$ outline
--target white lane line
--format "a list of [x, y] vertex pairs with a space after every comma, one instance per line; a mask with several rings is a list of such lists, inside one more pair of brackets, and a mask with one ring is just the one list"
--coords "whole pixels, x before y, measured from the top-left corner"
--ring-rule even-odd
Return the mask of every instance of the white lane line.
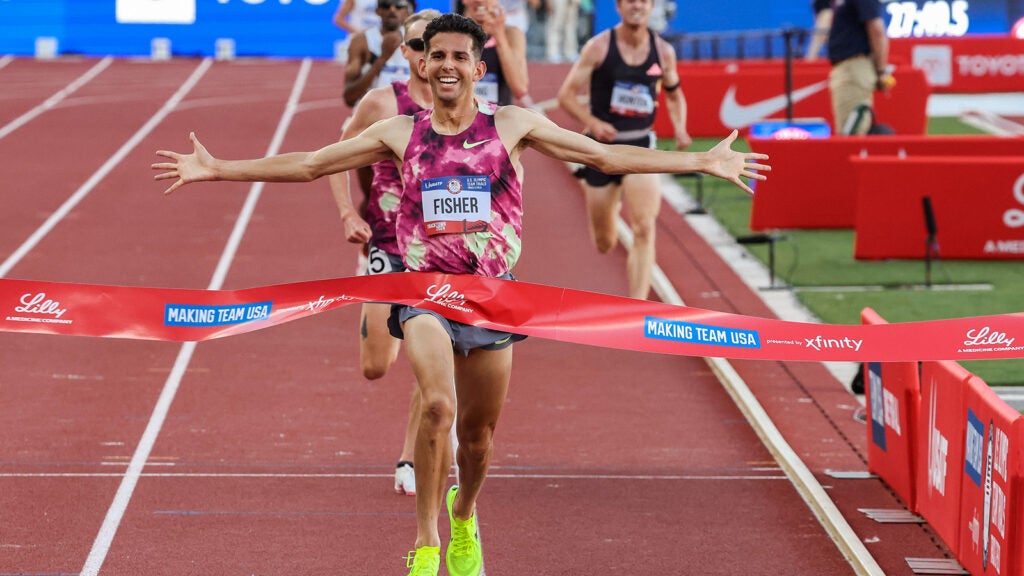
[[15, 60], [13, 55], [6, 55], [0, 58], [0, 70]]
[[48, 98], [43, 102], [13, 120], [6, 125], [0, 128], [0, 140], [19, 128], [45, 112], [53, 108], [68, 96], [90, 81], [109, 66], [114, 60], [108, 55], [71, 83]]
[[110, 173], [175, 107], [194, 86], [212, 64], [212, 59], [207, 58], [203, 60], [186, 81], [165, 103], [157, 113], [152, 117], [127, 141], [81, 186], [19, 247], [0, 265], [0, 278], [4, 277], [83, 199], [87, 196], [98, 183]]
[[[183, 344], [148, 423], [92, 547], [80, 576], [95, 576], [99, 571], [106, 557], [113, 539], [164, 422], [196, 346], [195, 341]], [[263, 183], [254, 183], [216, 268], [207, 290], [219, 290], [230, 267], [263, 187]], [[295, 110], [308, 76], [311, 60], [305, 59], [302, 63], [287, 104], [266, 154], [272, 155], [277, 153], [294, 115]], [[208, 58], [204, 63], [209, 64]]]
[[[659, 474], [655, 475], [635, 474], [550, 474], [506, 473], [488, 474], [488, 478], [529, 480], [533, 479], [554, 480], [611, 480], [634, 481], [648, 480], [687, 481], [700, 481], [711, 480], [720, 481], [733, 480], [737, 481], [788, 480], [787, 476], [776, 470], [777, 473], [760, 475], [754, 474], [716, 475], [686, 474]], [[145, 478], [216, 478], [229, 479], [242, 478], [247, 479], [258, 478], [281, 479], [361, 479], [394, 478], [394, 473], [186, 473], [160, 473], [152, 472], [139, 474]], [[72, 473], [0, 473], [0, 478], [81, 478], [122, 477], [119, 473]]]
[[[886, 576], [881, 568], [812, 473], [784, 438], [747, 385], [727, 359], [706, 357], [704, 359], [754, 430], [838, 548], [859, 576]], [[656, 262], [652, 274], [652, 286], [663, 302], [683, 306], [684, 302]], [[631, 230], [620, 217], [618, 224], [620, 239], [627, 247], [632, 244]]]
[[[704, 359], [791, 482], [858, 576], [885, 576], [883, 571], [820, 484], [789, 444], [785, 440], [755, 396], [727, 359], [706, 357]], [[656, 262], [652, 270], [652, 287], [663, 302], [680, 306], [686, 305]], [[617, 230], [622, 244], [628, 250], [634, 239], [629, 227], [620, 216], [617, 221]]]

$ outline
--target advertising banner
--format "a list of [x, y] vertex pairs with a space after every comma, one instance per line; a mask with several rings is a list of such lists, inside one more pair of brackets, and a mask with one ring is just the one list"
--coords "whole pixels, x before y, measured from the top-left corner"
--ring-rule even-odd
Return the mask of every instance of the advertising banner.
[[971, 259], [1024, 259], [1024, 157], [889, 157], [852, 158], [857, 182], [855, 257], [859, 259], [925, 258], [927, 234], [923, 212], [923, 197], [930, 197], [938, 244], [938, 255], [944, 258]]
[[[915, 362], [880, 363], [872, 362], [864, 365], [867, 417], [869, 470], [877, 475], [894, 490], [912, 512], [917, 512], [916, 491], [916, 438], [920, 397], [919, 364]], [[866, 324], [886, 324], [885, 320], [871, 309], [864, 309], [862, 313], [862, 322]]]
[[[773, 170], [768, 180], [756, 183], [750, 225], [752, 230], [819, 228], [853, 228], [856, 223], [857, 178], [852, 177], [851, 158], [885, 156], [1024, 156], [1024, 138], [1008, 138], [981, 136], [854, 136], [815, 140], [796, 140], [748, 139], [754, 152], [768, 153]], [[922, 229], [918, 221], [913, 230]]]
[[[822, 118], [834, 126], [828, 83], [829, 65], [827, 61], [809, 62], [798, 60], [793, 63], [792, 90], [787, 98], [784, 60], [779, 59], [706, 62], [679, 62], [678, 69], [689, 112], [687, 126], [689, 134], [696, 137], [724, 136], [734, 129], [742, 129], [766, 119], [786, 118], [787, 106], [792, 102], [793, 118]], [[927, 126], [926, 106], [930, 90], [921, 72], [908, 66], [895, 70], [896, 86], [889, 94], [875, 96], [876, 119], [891, 126], [898, 134], [924, 134]], [[654, 127], [659, 137], [672, 137], [673, 129], [661, 94]]]
[[890, 43], [890, 60], [904, 63], [922, 71], [933, 90], [940, 93], [979, 93], [1020, 92], [1024, 86], [1024, 39], [1003, 34], [960, 37], [893, 39]]
[[965, 431], [963, 409], [965, 382], [971, 375], [956, 362], [923, 362], [921, 377], [921, 403], [915, 452], [920, 456], [917, 463], [916, 492], [918, 511], [953, 550], [960, 538], [960, 494], [963, 475], [957, 468], [963, 461]]
[[957, 549], [957, 559], [972, 575], [993, 574], [1019, 574], [1024, 561], [1021, 556], [1020, 533], [1023, 520], [1019, 512], [1021, 495], [1020, 474], [1022, 438], [1021, 415], [1004, 401], [981, 379], [973, 376], [966, 381], [963, 421], [965, 432], [964, 458], [961, 467], [960, 538]]
[[194, 290], [64, 283], [0, 278], [0, 331], [178, 341], [201, 341], [251, 332], [348, 305], [367, 302], [387, 302], [424, 308], [458, 322], [513, 333], [589, 345], [665, 354], [779, 360], [913, 361], [917, 359], [975, 359], [1024, 357], [1024, 313], [878, 325], [838, 325], [792, 322], [733, 314], [556, 287], [470, 275], [410, 272], [293, 283], [230, 291]]

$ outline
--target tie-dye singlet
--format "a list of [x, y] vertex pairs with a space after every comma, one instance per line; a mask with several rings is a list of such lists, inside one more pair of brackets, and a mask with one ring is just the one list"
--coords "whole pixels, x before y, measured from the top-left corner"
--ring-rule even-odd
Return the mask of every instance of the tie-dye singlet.
[[406, 268], [416, 271], [431, 271], [498, 277], [510, 272], [521, 252], [522, 203], [521, 182], [495, 127], [495, 106], [481, 103], [474, 121], [469, 128], [457, 135], [441, 135], [432, 130], [430, 109], [416, 114], [410, 141], [405, 153], [402, 171], [405, 187], [397, 219], [398, 243]]
[[[400, 254], [396, 236], [395, 222], [403, 187], [402, 178], [393, 160], [386, 160], [372, 164], [373, 182], [367, 201], [366, 220], [371, 229], [373, 246], [387, 253], [395, 255]], [[412, 116], [424, 109], [409, 96], [407, 81], [395, 81], [391, 85], [395, 96], [398, 114]]]

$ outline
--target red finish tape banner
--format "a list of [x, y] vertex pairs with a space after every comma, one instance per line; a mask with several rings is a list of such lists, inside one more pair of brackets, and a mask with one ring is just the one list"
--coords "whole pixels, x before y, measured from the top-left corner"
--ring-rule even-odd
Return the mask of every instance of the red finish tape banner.
[[0, 279], [0, 331], [177, 341], [201, 341], [250, 332], [354, 303], [389, 302], [429, 309], [457, 322], [553, 340], [621, 349], [679, 355], [771, 360], [826, 361], [890, 361], [1013, 358], [1024, 357], [1024, 313], [885, 325], [834, 325], [790, 322], [738, 315], [529, 283], [473, 276], [407, 272], [394, 274], [320, 280], [238, 290], [220, 291], [111, 286]]

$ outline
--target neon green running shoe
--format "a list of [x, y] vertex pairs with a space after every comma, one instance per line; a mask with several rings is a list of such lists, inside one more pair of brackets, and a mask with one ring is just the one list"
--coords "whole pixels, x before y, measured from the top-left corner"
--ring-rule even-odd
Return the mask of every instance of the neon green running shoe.
[[482, 573], [483, 559], [476, 510], [468, 520], [462, 520], [455, 518], [452, 511], [455, 498], [458, 491], [458, 486], [453, 486], [446, 494], [446, 503], [451, 525], [451, 538], [446, 554], [446, 565], [450, 576], [478, 576]]
[[418, 548], [414, 551], [409, 553], [407, 557], [407, 567], [411, 569], [408, 576], [437, 576], [439, 571], [440, 559], [440, 547], [433, 547], [426, 546]]

